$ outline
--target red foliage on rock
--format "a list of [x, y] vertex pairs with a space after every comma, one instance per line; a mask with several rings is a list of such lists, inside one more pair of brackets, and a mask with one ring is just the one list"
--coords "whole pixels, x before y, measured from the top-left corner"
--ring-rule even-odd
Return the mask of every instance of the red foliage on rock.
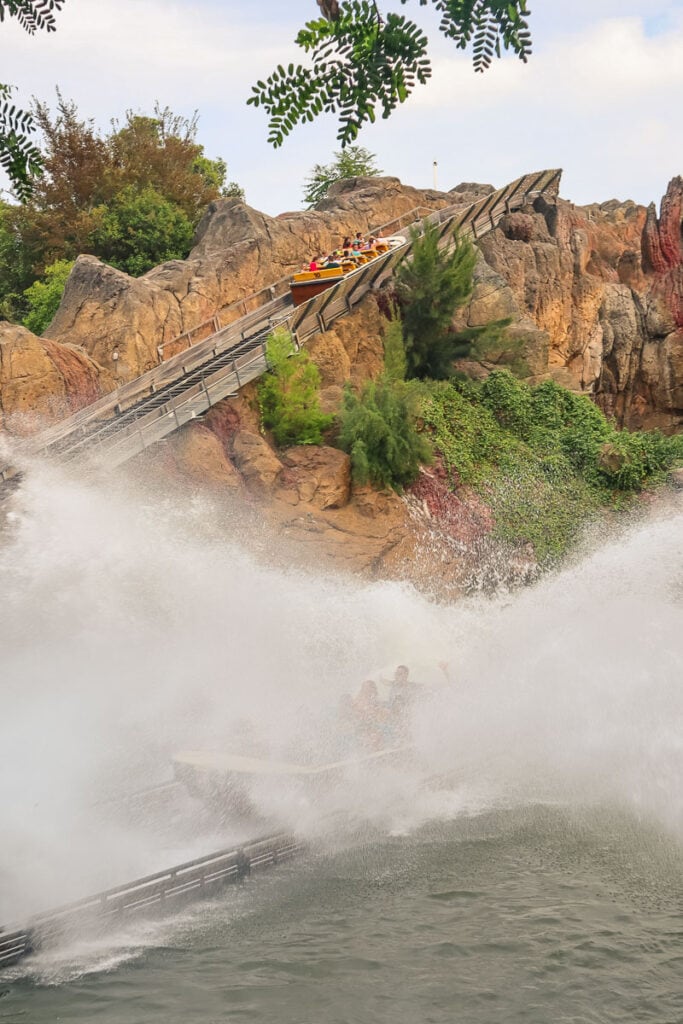
[[459, 488], [454, 492], [447, 472], [441, 462], [437, 461], [430, 469], [423, 468], [417, 480], [408, 489], [408, 494], [423, 503], [423, 507], [439, 528], [456, 540], [469, 545], [490, 533], [494, 525], [494, 519], [491, 509], [472, 491], [467, 488]]

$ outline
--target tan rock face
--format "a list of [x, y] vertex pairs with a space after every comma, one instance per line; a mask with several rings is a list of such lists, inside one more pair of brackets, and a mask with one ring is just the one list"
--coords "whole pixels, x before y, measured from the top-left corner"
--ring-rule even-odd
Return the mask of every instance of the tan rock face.
[[277, 498], [294, 504], [305, 503], [322, 510], [340, 508], [347, 505], [351, 496], [351, 470], [349, 456], [340, 450], [325, 446], [298, 446], [286, 450], [283, 454], [284, 469], [280, 477]]
[[25, 435], [31, 434], [87, 405], [111, 388], [111, 376], [82, 351], [73, 346], [37, 338], [23, 327], [2, 322], [0, 326], [0, 428], [12, 434]]
[[244, 430], [240, 430], [234, 437], [232, 446], [234, 462], [242, 475], [248, 489], [260, 496], [264, 497], [271, 493], [283, 468], [283, 464], [277, 457], [264, 438]]
[[[482, 256], [476, 268], [473, 298], [460, 319], [474, 327], [493, 319], [510, 318], [510, 352], [499, 357], [504, 364], [521, 339], [531, 379], [551, 375], [566, 386], [593, 394], [606, 411], [631, 427], [658, 425], [670, 431], [683, 425], [681, 354], [683, 323], [683, 243], [681, 239], [682, 180], [672, 180], [659, 211], [616, 201], [581, 208], [538, 200], [533, 207], [505, 216], [499, 228], [478, 241]], [[5, 351], [0, 392], [4, 429], [26, 429], [14, 415], [29, 410], [54, 418], [76, 408], [151, 367], [188, 343], [177, 337], [221, 311], [226, 321], [239, 315], [240, 310], [227, 308], [236, 300], [297, 270], [303, 257], [338, 246], [342, 235], [375, 227], [417, 207], [435, 209], [458, 201], [464, 204], [490, 192], [490, 186], [463, 185], [449, 193], [411, 189], [392, 177], [339, 182], [318, 210], [268, 217], [233, 199], [211, 204], [198, 229], [196, 243], [188, 260], [168, 262], [136, 280], [85, 255], [77, 260], [55, 319], [41, 341], [9, 325], [0, 327], [0, 343]], [[311, 341], [311, 351], [322, 372], [325, 409], [333, 409], [346, 380], [356, 384], [382, 371], [381, 317], [374, 304], [365, 304], [362, 329], [354, 318], [340, 320], [331, 331]], [[212, 329], [206, 325], [194, 335], [194, 341]], [[222, 413], [210, 414], [216, 424]]]
[[370, 178], [341, 183], [317, 210], [270, 217], [233, 198], [211, 203], [197, 229], [196, 244], [186, 261], [170, 261], [135, 279], [102, 264], [94, 256], [79, 257], [68, 281], [61, 306], [46, 334], [52, 339], [80, 345], [99, 363], [117, 372], [121, 381], [130, 380], [159, 362], [158, 348], [162, 346], [165, 359], [174, 354], [173, 339], [222, 312], [224, 323], [241, 315], [228, 309], [232, 303], [298, 270], [303, 260], [339, 247], [345, 235], [373, 229], [417, 207], [436, 209], [453, 203], [452, 195], [409, 188], [395, 178]]
[[678, 177], [669, 184], [658, 219], [654, 205], [647, 210], [631, 202], [612, 202], [580, 208], [562, 201], [550, 206], [542, 199], [525, 212], [509, 214], [496, 229], [478, 242], [483, 258], [475, 270], [475, 288], [465, 319], [472, 327], [490, 319], [513, 318], [512, 332], [530, 324], [533, 330], [524, 344], [532, 377], [550, 374], [565, 386], [592, 394], [605, 411], [627, 427], [659, 427], [673, 431], [683, 424], [680, 329], [683, 325], [683, 248], [681, 229], [683, 182]]
[[207, 427], [199, 423], [193, 423], [177, 432], [170, 448], [173, 454], [174, 468], [182, 476], [211, 489], [227, 490], [229, 492], [241, 492], [243, 488], [243, 480], [235, 466], [227, 456], [219, 438]]

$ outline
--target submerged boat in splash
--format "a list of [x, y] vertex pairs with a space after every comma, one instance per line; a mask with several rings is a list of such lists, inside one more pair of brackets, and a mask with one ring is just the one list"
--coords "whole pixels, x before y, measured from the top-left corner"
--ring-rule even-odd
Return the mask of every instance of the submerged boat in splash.
[[178, 752], [173, 759], [173, 769], [176, 780], [184, 785], [188, 792], [219, 813], [221, 818], [234, 817], [243, 818], [258, 815], [255, 795], [266, 786], [271, 794], [299, 792], [311, 797], [330, 786], [341, 784], [345, 780], [384, 765], [402, 764], [412, 749], [409, 745], [396, 744], [379, 750], [360, 751], [336, 761], [303, 763], [258, 757], [224, 751], [190, 750]]

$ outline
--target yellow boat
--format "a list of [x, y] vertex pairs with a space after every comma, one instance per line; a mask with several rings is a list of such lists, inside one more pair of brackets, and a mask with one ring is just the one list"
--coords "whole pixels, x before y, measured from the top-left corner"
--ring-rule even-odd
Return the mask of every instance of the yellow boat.
[[378, 245], [377, 248], [357, 252], [351, 257], [345, 257], [340, 259], [341, 266], [337, 268], [325, 268], [314, 271], [302, 271], [293, 275], [290, 287], [293, 301], [295, 306], [299, 305], [342, 280], [345, 275], [374, 259], [383, 252], [387, 251], [389, 245], [383, 246]]
[[[345, 270], [343, 265], [337, 268], [331, 268], [312, 271], [303, 271], [294, 275], [290, 285], [292, 297], [295, 306], [299, 305], [340, 281], [349, 270]], [[355, 264], [350, 265], [355, 269]]]

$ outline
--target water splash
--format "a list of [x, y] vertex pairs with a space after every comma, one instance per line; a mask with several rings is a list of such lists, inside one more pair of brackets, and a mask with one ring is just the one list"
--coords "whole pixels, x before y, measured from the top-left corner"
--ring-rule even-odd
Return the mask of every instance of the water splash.
[[[319, 832], [322, 815], [338, 811], [400, 833], [431, 817], [449, 817], [515, 801], [617, 799], [683, 833], [683, 634], [682, 627], [683, 515], [680, 504], [510, 599], [472, 598], [455, 606], [433, 605], [407, 585], [356, 582], [284, 570], [252, 556], [240, 540], [246, 525], [240, 513], [200, 497], [154, 496], [127, 479], [85, 482], [43, 465], [26, 475], [0, 543], [2, 687], [0, 730], [0, 804], [3, 809], [3, 839], [0, 845], [0, 920], [12, 919], [151, 871], [225, 842], [211, 818], [194, 810], [183, 822], [148, 821], [125, 827], [100, 812], [105, 800], [167, 778], [170, 758], [177, 748], [226, 744], [240, 721], [251, 720], [269, 751], [281, 756], [312, 735], [334, 737], [336, 700], [378, 665], [403, 662], [420, 667], [448, 660], [452, 679], [424, 702], [415, 720], [416, 762], [348, 781], [316, 803], [295, 792], [286, 800], [263, 789], [259, 809], [297, 827]], [[449, 776], [448, 785], [424, 787], [424, 778], [435, 773]]]

